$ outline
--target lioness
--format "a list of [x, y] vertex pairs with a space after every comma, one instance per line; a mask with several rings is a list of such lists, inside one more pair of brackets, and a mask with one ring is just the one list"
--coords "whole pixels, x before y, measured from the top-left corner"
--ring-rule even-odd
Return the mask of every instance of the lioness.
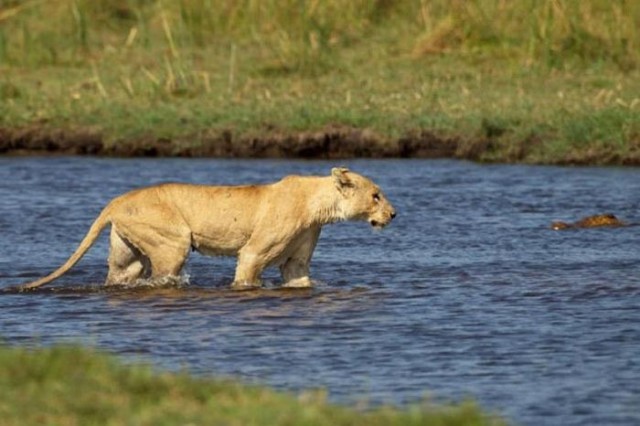
[[60, 268], [45, 277], [24, 285], [23, 289], [32, 289], [48, 283], [64, 274], [84, 255], [107, 225], [111, 223], [109, 268], [105, 285], [130, 284], [141, 278], [179, 275], [191, 249], [207, 255], [238, 255], [238, 261], [233, 284], [234, 288], [259, 287], [262, 270], [271, 265], [278, 265], [286, 286], [299, 287], [310, 287], [309, 263], [323, 225], [345, 220], [366, 220], [375, 228], [385, 227], [397, 214], [377, 185], [369, 179], [345, 168], [332, 168], [330, 176], [288, 176], [277, 182], [266, 185], [238, 186], [209, 186], [173, 183], [159, 185], [132, 191], [115, 198], [103, 209], [74, 253]]

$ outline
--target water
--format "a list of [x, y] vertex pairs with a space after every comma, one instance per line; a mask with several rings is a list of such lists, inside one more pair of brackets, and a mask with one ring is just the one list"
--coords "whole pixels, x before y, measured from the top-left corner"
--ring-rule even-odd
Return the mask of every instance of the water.
[[[292, 391], [325, 386], [334, 402], [353, 404], [357, 402], [404, 404], [421, 400], [426, 394], [439, 401], [475, 397], [483, 407], [500, 412], [514, 423], [528, 425], [640, 424], [640, 227], [560, 231], [548, 230], [551, 220], [575, 220], [590, 214], [610, 212], [627, 221], [640, 222], [640, 168], [571, 168], [487, 165], [450, 161], [361, 161], [345, 163], [379, 182], [399, 213], [389, 228], [376, 233], [365, 223], [344, 223], [325, 227], [313, 259], [312, 274], [318, 284], [314, 290], [280, 290], [276, 271], [267, 272], [267, 289], [255, 292], [229, 292], [235, 260], [193, 255], [186, 269], [190, 283], [187, 287], [108, 291], [99, 286], [106, 276], [107, 232], [74, 269], [54, 286], [32, 294], [0, 293], [0, 334], [8, 344], [31, 345], [73, 342], [94, 345], [132, 360], [148, 360], [159, 368], [175, 370], [186, 368], [197, 374], [227, 375]], [[104, 204], [114, 196], [132, 188], [165, 181], [182, 181], [225, 184], [273, 181], [286, 174], [328, 174], [331, 162], [52, 158], [0, 158], [0, 289], [45, 275], [66, 260]]]

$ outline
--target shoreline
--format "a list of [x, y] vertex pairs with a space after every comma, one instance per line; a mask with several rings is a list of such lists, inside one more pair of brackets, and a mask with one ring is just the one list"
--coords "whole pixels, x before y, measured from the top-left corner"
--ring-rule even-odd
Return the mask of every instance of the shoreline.
[[398, 137], [385, 137], [370, 129], [336, 125], [328, 126], [316, 131], [281, 131], [269, 129], [259, 133], [254, 131], [242, 133], [231, 130], [206, 130], [194, 135], [187, 135], [170, 139], [151, 135], [128, 140], [110, 142], [102, 132], [88, 127], [68, 128], [56, 128], [39, 125], [12, 128], [0, 127], [0, 156], [65, 155], [117, 157], [145, 157], [303, 159], [397, 158], [436, 159], [447, 158], [492, 163], [564, 165], [587, 166], [640, 166], [640, 152], [631, 151], [623, 154], [606, 148], [587, 147], [583, 150], [574, 150], [550, 160], [541, 161], [535, 153], [541, 142], [530, 139], [508, 145], [486, 137], [443, 136], [428, 130], [417, 130]]

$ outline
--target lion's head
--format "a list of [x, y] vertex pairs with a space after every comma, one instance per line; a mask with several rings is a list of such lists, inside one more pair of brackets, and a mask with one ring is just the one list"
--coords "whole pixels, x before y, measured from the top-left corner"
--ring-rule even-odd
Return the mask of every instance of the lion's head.
[[345, 219], [352, 220], [365, 220], [375, 228], [382, 228], [389, 224], [396, 215], [395, 209], [386, 198], [379, 187], [369, 179], [361, 175], [350, 171], [346, 168], [334, 168], [331, 170], [335, 185], [341, 196], [340, 207]]

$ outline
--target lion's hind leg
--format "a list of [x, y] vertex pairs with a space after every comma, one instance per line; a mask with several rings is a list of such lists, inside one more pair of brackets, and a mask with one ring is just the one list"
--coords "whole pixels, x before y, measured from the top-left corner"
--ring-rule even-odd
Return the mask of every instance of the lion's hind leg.
[[120, 244], [121, 240], [129, 251], [122, 256], [118, 250], [114, 250], [114, 260], [120, 260], [120, 264], [113, 263], [114, 269], [113, 277], [117, 279], [117, 274], [123, 274], [126, 282], [130, 283], [134, 276], [145, 278], [149, 278], [153, 281], [167, 277], [178, 277], [187, 259], [191, 246], [191, 234], [189, 228], [180, 224], [174, 217], [167, 217], [166, 221], [174, 224], [169, 226], [158, 225], [158, 221], [149, 220], [145, 223], [128, 223], [124, 221], [114, 224], [116, 239], [116, 248], [125, 248]]
[[151, 262], [151, 278], [174, 277], [179, 276], [188, 256], [190, 245], [185, 243], [184, 247], [177, 245], [170, 245], [168, 244], [160, 247], [151, 249], [149, 253], [149, 257]]
[[110, 238], [110, 249], [108, 261], [109, 270], [105, 285], [119, 285], [133, 284], [136, 280], [148, 276], [150, 269], [150, 261], [141, 251], [118, 233], [116, 226], [112, 226]]

